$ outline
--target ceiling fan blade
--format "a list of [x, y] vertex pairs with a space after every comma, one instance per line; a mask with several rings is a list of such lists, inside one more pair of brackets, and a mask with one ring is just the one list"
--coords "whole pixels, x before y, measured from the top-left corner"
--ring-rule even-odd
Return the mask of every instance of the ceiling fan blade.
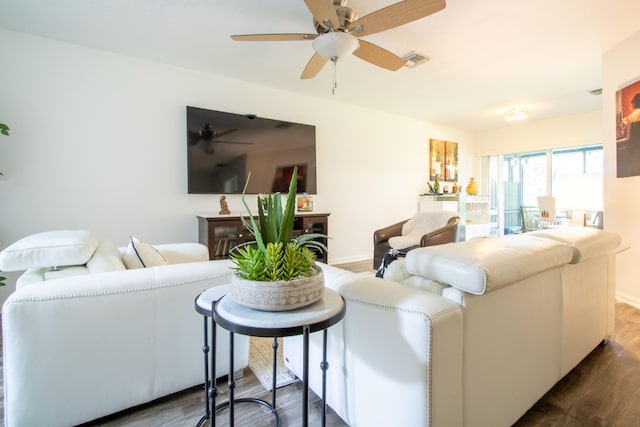
[[402, 58], [379, 46], [361, 39], [359, 39], [359, 48], [352, 53], [359, 58], [372, 64], [386, 69], [391, 71], [395, 71], [403, 67], [406, 63]]
[[315, 39], [319, 35], [315, 34], [295, 34], [297, 33], [288, 34], [256, 34], [236, 35], [232, 35], [231, 38], [236, 41], [298, 41], [311, 40]]
[[324, 28], [329, 30], [332, 29], [336, 29], [340, 28], [340, 22], [332, 0], [305, 0], [305, 3], [318, 23]]
[[[360, 37], [376, 33], [403, 25], [425, 17], [446, 8], [446, 0], [404, 0], [373, 12], [353, 22], [349, 26], [349, 31], [354, 31], [353, 35]], [[360, 32], [357, 26], [363, 26]]]
[[306, 66], [302, 73], [301, 79], [307, 79], [315, 77], [318, 73], [323, 67], [327, 61], [327, 59], [321, 56], [317, 53], [314, 54], [309, 61]]

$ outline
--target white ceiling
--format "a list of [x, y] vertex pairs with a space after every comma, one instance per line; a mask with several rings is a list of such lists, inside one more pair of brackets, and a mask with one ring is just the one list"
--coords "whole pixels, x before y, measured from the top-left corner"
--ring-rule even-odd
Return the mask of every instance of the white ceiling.
[[[311, 41], [289, 42], [235, 42], [228, 37], [233, 34], [260, 33], [315, 33], [311, 15], [302, 0], [1, 0], [0, 5], [0, 27], [91, 47], [209, 72], [293, 92], [360, 105], [472, 131], [479, 131], [505, 126], [499, 111], [512, 104], [525, 104], [531, 107], [530, 121], [599, 109], [602, 97], [590, 95], [589, 91], [601, 88], [601, 54], [640, 29], [640, 0], [448, 0], [445, 10], [407, 25], [363, 38], [401, 56], [413, 50], [431, 57], [431, 61], [413, 69], [404, 68], [396, 72], [386, 71], [352, 56], [339, 61], [337, 68], [338, 89], [335, 95], [331, 94], [332, 69], [328, 64], [313, 80], [300, 80], [299, 76], [313, 52]], [[396, 2], [392, 0], [352, 0], [347, 3], [361, 16]]]

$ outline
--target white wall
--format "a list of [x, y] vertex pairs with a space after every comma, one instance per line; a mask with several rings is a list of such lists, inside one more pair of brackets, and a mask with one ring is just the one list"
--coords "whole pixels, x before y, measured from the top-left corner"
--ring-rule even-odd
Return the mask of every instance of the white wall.
[[602, 111], [597, 111], [532, 122], [526, 121], [514, 123], [495, 130], [483, 132], [477, 135], [477, 148], [479, 156], [514, 153], [568, 147], [598, 144], [603, 144], [602, 127]]
[[[7, 177], [0, 181], [0, 249], [28, 234], [52, 229], [87, 228], [122, 246], [131, 233], [151, 243], [197, 241], [196, 213], [219, 211], [218, 196], [187, 195], [186, 174], [186, 105], [317, 125], [318, 194], [314, 200], [314, 211], [329, 212], [330, 259], [333, 263], [372, 257], [372, 234], [375, 229], [410, 216], [417, 209], [417, 194], [427, 181], [429, 137], [459, 142], [460, 182], [467, 182], [472, 166], [472, 134], [349, 105], [307, 97], [212, 75], [7, 31], [0, 31], [0, 51], [3, 59], [0, 74], [1, 90], [0, 121], [11, 126], [11, 137], [0, 137], [0, 169]], [[227, 197], [231, 211], [241, 211], [239, 197]]]
[[603, 60], [603, 89], [605, 96], [603, 103], [603, 129], [605, 142], [604, 153], [605, 170], [604, 185], [605, 228], [622, 235], [623, 247], [630, 248], [617, 256], [617, 298], [640, 308], [640, 283], [638, 279], [638, 267], [636, 263], [640, 257], [640, 229], [639, 225], [640, 211], [640, 176], [616, 178], [615, 111], [615, 92], [640, 78], [640, 32], [637, 32], [627, 40], [605, 53]]

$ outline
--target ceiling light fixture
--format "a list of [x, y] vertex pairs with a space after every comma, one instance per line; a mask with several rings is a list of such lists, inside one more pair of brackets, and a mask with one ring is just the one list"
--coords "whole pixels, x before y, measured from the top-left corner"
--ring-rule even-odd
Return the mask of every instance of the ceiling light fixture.
[[333, 65], [333, 82], [332, 93], [335, 94], [335, 89], [337, 88], [336, 75], [336, 66], [338, 59], [347, 57], [353, 53], [359, 46], [359, 42], [357, 38], [348, 33], [337, 31], [331, 31], [320, 35], [314, 39], [312, 45], [315, 51], [321, 56], [332, 61]]
[[509, 107], [503, 111], [503, 114], [505, 121], [515, 121], [524, 119], [528, 117], [529, 111], [528, 107], [523, 105], [517, 105], [515, 106]]
[[340, 58], [348, 57], [350, 55], [359, 47], [359, 42], [353, 35], [339, 31], [333, 31], [322, 34], [315, 38], [312, 44], [315, 51], [324, 58], [334, 61]]

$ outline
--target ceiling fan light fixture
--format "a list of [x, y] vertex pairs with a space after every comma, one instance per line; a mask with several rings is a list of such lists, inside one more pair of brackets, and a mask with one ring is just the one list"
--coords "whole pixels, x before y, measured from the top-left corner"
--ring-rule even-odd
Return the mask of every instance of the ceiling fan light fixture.
[[332, 31], [320, 35], [314, 39], [312, 45], [315, 51], [321, 56], [327, 59], [332, 60], [349, 56], [359, 47], [358, 39], [347, 33], [339, 31]]
[[503, 114], [505, 121], [516, 121], [524, 119], [528, 117], [529, 111], [529, 107], [522, 105], [517, 105], [515, 106], [509, 107], [503, 111]]

